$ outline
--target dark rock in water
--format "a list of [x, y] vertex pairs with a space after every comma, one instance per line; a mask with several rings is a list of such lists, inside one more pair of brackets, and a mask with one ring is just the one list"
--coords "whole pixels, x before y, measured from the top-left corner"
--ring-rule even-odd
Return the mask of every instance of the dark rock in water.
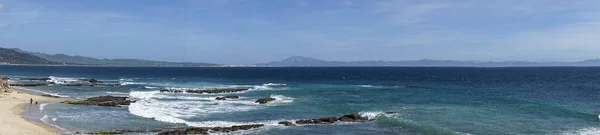
[[300, 120], [296, 121], [296, 124], [329, 124], [334, 123], [338, 121], [338, 118], [336, 117], [325, 117], [327, 118], [322, 118], [306, 120]]
[[57, 98], [61, 98], [61, 97], [47, 94], [44, 94], [40, 96], [45, 97]]
[[282, 121], [278, 123], [278, 124], [286, 126], [297, 126], [293, 123], [288, 121]]
[[348, 114], [350, 115], [345, 115], [339, 118], [340, 121], [349, 122], [365, 121], [369, 119], [367, 117], [363, 117], [359, 114]]
[[52, 79], [50, 78], [19, 78], [19, 80], [23, 80], [34, 81], [47, 81]]
[[78, 80], [88, 82], [91, 83], [101, 83], [103, 82], [96, 79], [92, 78], [88, 79], [80, 79]]
[[92, 105], [103, 106], [116, 107], [120, 105], [129, 105], [135, 101], [127, 100], [127, 97], [106, 96], [98, 96], [100, 97], [95, 97], [89, 98], [85, 100], [81, 101], [67, 101], [61, 102], [66, 104], [83, 105]]
[[95, 83], [91, 84], [83, 83], [74, 83], [72, 84], [57, 84], [55, 85], [64, 86], [76, 86], [91, 87], [105, 86], [112, 87], [120, 86], [122, 84], [116, 84], [118, 83], [113, 84], [109, 84]]
[[47, 83], [11, 83], [10, 86], [14, 86], [27, 87], [33, 87], [42, 86], [46, 86], [50, 84]]
[[224, 93], [229, 93], [245, 91], [252, 89], [252, 87], [240, 87], [238, 88], [222, 88], [204, 89], [188, 89], [182, 90], [164, 89], [159, 91], [161, 92], [165, 92], [180, 93], [184, 92], [191, 93], [197, 93], [201, 94], [208, 93], [206, 94]]
[[385, 112], [385, 114], [398, 114], [398, 112]]
[[228, 127], [215, 127], [211, 128], [199, 127], [194, 127], [177, 130], [165, 131], [158, 133], [158, 135], [181, 135], [196, 134], [200, 134], [219, 133], [224, 133], [238, 131], [245, 130], [249, 130], [255, 128], [259, 128], [264, 126], [264, 124], [252, 124], [250, 125], [243, 125]]
[[236, 96], [227, 96], [223, 97], [217, 97], [216, 100], [222, 100], [233, 99], [237, 99], [240, 97]]
[[254, 103], [265, 104], [272, 101], [277, 100], [274, 98], [261, 98], [263, 99], [259, 99]]
[[230, 99], [239, 99], [239, 96], [225, 96], [225, 98]]

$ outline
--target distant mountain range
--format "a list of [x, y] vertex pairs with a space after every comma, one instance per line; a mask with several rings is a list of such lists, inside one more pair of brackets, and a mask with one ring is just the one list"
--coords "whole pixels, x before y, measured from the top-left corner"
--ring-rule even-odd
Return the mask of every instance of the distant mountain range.
[[514, 67], [537, 66], [600, 66], [600, 59], [594, 59], [577, 62], [538, 62], [516, 61], [505, 61], [501, 62], [483, 61], [464, 61], [442, 60], [430, 60], [428, 59], [412, 61], [353, 61], [349, 62], [337, 61], [329, 61], [317, 59], [311, 57], [293, 56], [279, 61], [275, 61], [267, 63], [259, 64], [255, 64], [258, 66], [281, 67], [324, 67], [347, 66], [419, 66], [442, 67]]
[[30, 52], [15, 48], [10, 49], [4, 48], [0, 48], [0, 64], [17, 64], [40, 65], [71, 65], [94, 66], [113, 66], [146, 67], [202, 67], [221, 66], [217, 64], [202, 63], [184, 62], [172, 62], [156, 61], [133, 59], [101, 59], [83, 56], [73, 56], [62, 54], [48, 54], [36, 52]]
[[101, 59], [83, 56], [74, 56], [62, 54], [48, 54], [36, 52], [30, 52], [15, 48], [11, 49], [4, 48], [0, 48], [0, 64], [13, 64], [36, 65], [70, 65], [93, 66], [114, 66], [137, 67], [213, 67], [236, 66], [261, 67], [340, 67], [369, 66], [414, 66], [437, 67], [515, 67], [538, 66], [600, 66], [600, 59], [593, 59], [576, 62], [538, 62], [516, 61], [505, 61], [501, 62], [483, 61], [465, 61], [443, 60], [428, 60], [428, 59], [412, 61], [352, 61], [348, 62], [340, 61], [332, 61], [322, 60], [310, 57], [295, 56], [284, 59], [280, 61], [275, 61], [266, 63], [250, 65], [227, 65], [204, 63], [182, 62], [169, 62], [134, 59]]

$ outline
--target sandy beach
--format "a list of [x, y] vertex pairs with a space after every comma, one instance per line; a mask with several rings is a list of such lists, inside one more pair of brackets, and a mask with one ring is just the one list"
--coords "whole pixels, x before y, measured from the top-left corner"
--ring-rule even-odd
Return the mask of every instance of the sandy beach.
[[21, 115], [24, 111], [24, 106], [29, 104], [31, 98], [36, 102], [59, 102], [65, 99], [52, 98], [39, 96], [26, 93], [16, 88], [13, 88], [14, 92], [9, 94], [4, 94], [0, 95], [0, 128], [0, 135], [55, 135], [59, 134], [57, 130], [45, 124], [32, 122], [27, 120]]

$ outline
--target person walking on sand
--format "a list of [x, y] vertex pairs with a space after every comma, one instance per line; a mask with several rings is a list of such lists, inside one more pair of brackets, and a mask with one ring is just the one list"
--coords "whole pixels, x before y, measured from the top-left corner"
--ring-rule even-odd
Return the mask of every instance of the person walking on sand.
[[31, 97], [30, 102], [30, 104], [33, 104], [33, 99]]

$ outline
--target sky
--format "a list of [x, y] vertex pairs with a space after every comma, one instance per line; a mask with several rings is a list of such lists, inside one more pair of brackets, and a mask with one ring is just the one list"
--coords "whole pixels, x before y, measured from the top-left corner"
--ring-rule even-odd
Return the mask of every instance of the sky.
[[100, 58], [133, 58], [155, 60], [201, 62], [237, 64], [250, 64], [278, 60], [291, 56], [305, 56], [328, 60], [345, 61], [368, 60], [418, 60], [423, 59], [501, 61], [578, 61], [600, 57], [600, 0], [100, 0], [0, 0], [0, 47], [15, 48], [38, 52], [88, 56]]

